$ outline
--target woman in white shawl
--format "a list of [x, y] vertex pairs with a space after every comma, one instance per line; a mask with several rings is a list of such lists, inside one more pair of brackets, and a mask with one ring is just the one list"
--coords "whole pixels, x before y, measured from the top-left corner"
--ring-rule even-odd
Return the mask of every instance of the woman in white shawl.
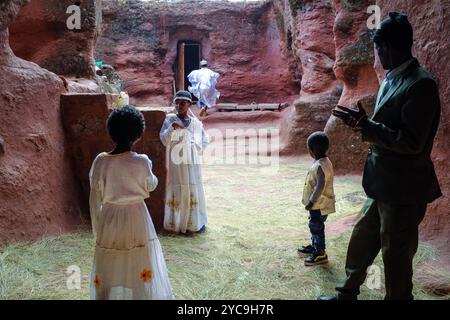
[[175, 102], [177, 114], [168, 114], [164, 122], [160, 132], [160, 138], [162, 142], [168, 149], [168, 182], [166, 192], [164, 227], [166, 230], [184, 234], [194, 232], [204, 232], [207, 221], [207, 216], [200, 160], [200, 155], [207, 144], [208, 140], [201, 121], [193, 115], [188, 114], [192, 101], [192, 97], [190, 93], [186, 91], [180, 91], [176, 93], [174, 101]]

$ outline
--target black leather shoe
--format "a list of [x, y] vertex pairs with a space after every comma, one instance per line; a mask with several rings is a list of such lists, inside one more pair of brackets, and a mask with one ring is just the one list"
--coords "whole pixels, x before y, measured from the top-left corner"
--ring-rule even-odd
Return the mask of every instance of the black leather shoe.
[[357, 296], [358, 295], [348, 294], [344, 294], [339, 292], [337, 295], [333, 296], [327, 296], [325, 295], [319, 296], [317, 300], [322, 300], [329, 301], [340, 300], [338, 301], [345, 300], [351, 300], [353, 301], [358, 299]]
[[329, 296], [323, 295], [321, 296], [320, 296], [316, 299], [318, 300], [327, 301], [331, 301], [338, 300], [337, 296]]
[[358, 299], [357, 295], [345, 293], [338, 292], [337, 295], [337, 300], [352, 300], [350, 301], [358, 300]]

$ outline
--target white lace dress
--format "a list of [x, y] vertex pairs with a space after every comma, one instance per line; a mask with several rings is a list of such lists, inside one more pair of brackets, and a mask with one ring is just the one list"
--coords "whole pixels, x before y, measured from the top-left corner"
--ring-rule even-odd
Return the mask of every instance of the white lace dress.
[[172, 122], [177, 121], [177, 116], [173, 114], [167, 115], [160, 132], [160, 136], [162, 143], [168, 148], [168, 182], [166, 190], [166, 200], [165, 207], [164, 228], [169, 231], [186, 233], [187, 231], [196, 232], [201, 230], [201, 228], [207, 224], [207, 217], [205, 196], [202, 178], [200, 155], [202, 151], [206, 146], [208, 142], [208, 138], [205, 132], [201, 121], [194, 117], [190, 117], [190, 122], [187, 128], [174, 130], [172, 126]]
[[133, 152], [126, 152], [118, 155], [109, 155], [105, 153], [98, 155], [94, 161], [89, 174], [91, 186], [90, 201], [90, 208], [93, 230], [96, 241], [95, 253], [91, 279], [91, 299], [131, 299], [135, 300], [156, 299], [174, 299], [168, 276], [168, 272], [161, 247], [150, 216], [144, 201], [156, 187], [158, 182], [152, 171], [152, 163], [147, 156]]

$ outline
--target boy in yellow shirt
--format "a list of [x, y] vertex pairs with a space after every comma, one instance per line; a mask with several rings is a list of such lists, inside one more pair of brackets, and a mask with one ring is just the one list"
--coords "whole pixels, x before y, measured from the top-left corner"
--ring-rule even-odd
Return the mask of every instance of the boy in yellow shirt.
[[335, 212], [335, 198], [333, 186], [333, 179], [334, 175], [333, 166], [326, 154], [329, 147], [329, 140], [327, 136], [324, 132], [316, 132], [308, 137], [307, 142], [309, 153], [315, 160], [308, 171], [304, 187], [302, 203], [305, 205], [305, 209], [309, 211], [309, 227], [311, 234], [312, 244], [298, 248], [298, 253], [310, 255], [305, 260], [305, 266], [311, 266], [328, 263], [328, 258], [325, 249], [325, 224], [328, 214]]

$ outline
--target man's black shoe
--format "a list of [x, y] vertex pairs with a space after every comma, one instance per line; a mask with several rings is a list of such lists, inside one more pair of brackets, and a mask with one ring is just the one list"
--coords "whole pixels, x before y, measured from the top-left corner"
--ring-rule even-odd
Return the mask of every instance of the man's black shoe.
[[317, 300], [328, 301], [332, 301], [337, 300], [341, 301], [342, 300], [349, 300], [353, 301], [358, 300], [357, 295], [349, 294], [338, 293], [337, 295], [331, 296], [323, 295], [318, 297]]
[[316, 299], [318, 300], [327, 301], [331, 301], [338, 300], [337, 296], [329, 296], [323, 295], [321, 296], [320, 296]]

